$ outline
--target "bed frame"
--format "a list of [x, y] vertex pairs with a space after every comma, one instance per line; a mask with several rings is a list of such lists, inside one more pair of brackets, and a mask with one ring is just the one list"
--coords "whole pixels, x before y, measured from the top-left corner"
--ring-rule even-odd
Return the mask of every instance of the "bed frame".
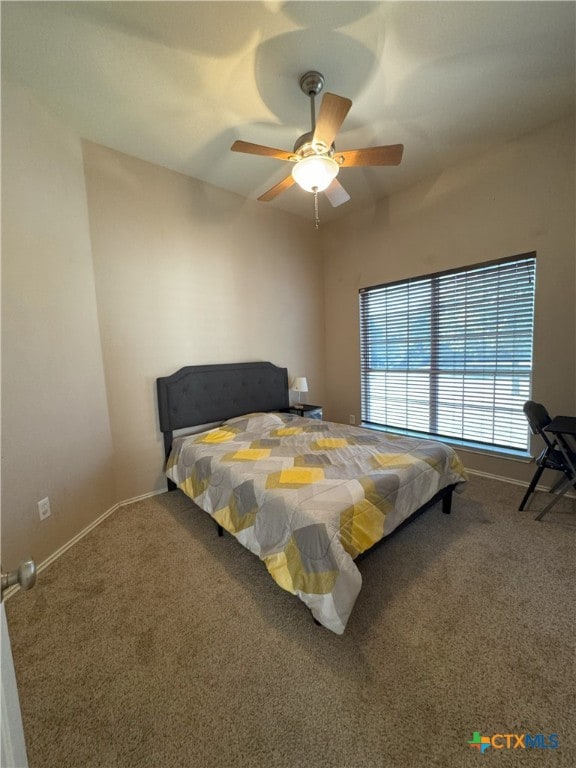
[[[278, 367], [269, 362], [247, 362], [183, 367], [171, 376], [157, 378], [157, 387], [160, 429], [163, 433], [166, 460], [170, 454], [174, 431], [217, 422], [252, 412], [285, 411], [289, 410], [289, 393], [287, 369]], [[442, 512], [450, 514], [454, 486], [448, 486], [411, 515], [409, 519], [442, 500]], [[168, 490], [176, 490], [176, 485], [168, 479]], [[218, 532], [222, 536], [222, 529], [218, 525]]]

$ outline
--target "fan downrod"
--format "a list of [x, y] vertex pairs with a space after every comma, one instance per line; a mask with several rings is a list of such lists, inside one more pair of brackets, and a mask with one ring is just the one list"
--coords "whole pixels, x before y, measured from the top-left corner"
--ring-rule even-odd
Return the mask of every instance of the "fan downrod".
[[311, 154], [318, 154], [318, 148], [313, 145], [313, 139], [316, 126], [315, 103], [315, 98], [320, 94], [324, 87], [325, 83], [325, 78], [320, 72], [312, 70], [303, 74], [299, 80], [299, 84], [302, 91], [310, 100], [311, 131], [304, 134], [297, 139], [294, 148], [294, 152], [301, 157]]

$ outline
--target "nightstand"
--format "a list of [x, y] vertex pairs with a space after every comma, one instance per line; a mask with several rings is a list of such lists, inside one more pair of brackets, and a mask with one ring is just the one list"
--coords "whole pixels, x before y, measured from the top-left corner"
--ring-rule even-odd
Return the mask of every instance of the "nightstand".
[[309, 418], [322, 420], [323, 416], [322, 406], [307, 404], [301, 403], [303, 404], [295, 404], [290, 407], [288, 413], [294, 414]]

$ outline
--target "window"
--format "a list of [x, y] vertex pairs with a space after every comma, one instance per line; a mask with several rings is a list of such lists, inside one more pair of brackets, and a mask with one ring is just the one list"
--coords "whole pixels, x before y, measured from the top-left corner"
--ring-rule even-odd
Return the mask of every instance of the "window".
[[527, 450], [529, 429], [521, 407], [530, 397], [532, 362], [533, 318], [536, 257], [533, 253], [466, 268], [360, 290], [362, 418], [365, 423], [511, 449]]

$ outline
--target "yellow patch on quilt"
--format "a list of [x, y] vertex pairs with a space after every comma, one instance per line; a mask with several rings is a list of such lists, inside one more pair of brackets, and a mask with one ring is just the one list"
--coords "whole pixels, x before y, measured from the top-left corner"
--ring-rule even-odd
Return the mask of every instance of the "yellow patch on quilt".
[[272, 433], [273, 436], [288, 436], [302, 433], [304, 428], [298, 427], [282, 427], [284, 428], [279, 428]]
[[234, 453], [227, 454], [224, 456], [224, 460], [233, 461], [257, 461], [270, 457], [271, 449], [263, 449], [247, 448], [239, 450]]
[[266, 489], [276, 489], [280, 488], [285, 489], [296, 489], [321, 481], [325, 477], [323, 469], [319, 467], [294, 467], [270, 473], [266, 480]]
[[232, 533], [236, 532], [231, 520], [231, 509], [227, 506], [217, 510], [213, 512], [212, 516], [216, 521], [217, 523], [228, 531]]
[[295, 593], [292, 577], [288, 569], [286, 556], [284, 552], [280, 552], [273, 555], [268, 556], [264, 558], [265, 566], [272, 577], [280, 587], [293, 594]]
[[194, 476], [189, 476], [182, 481], [178, 486], [189, 498], [193, 499], [198, 496], [206, 490], [207, 483], [203, 483], [205, 484], [195, 482]]
[[383, 537], [385, 514], [382, 510], [370, 503], [366, 498], [351, 506], [340, 515], [340, 540], [347, 553], [354, 558], [359, 554], [367, 550]]
[[313, 443], [312, 448], [318, 450], [335, 449], [345, 447], [349, 445], [348, 441], [344, 438], [321, 438]]
[[197, 438], [194, 442], [199, 443], [216, 444], [230, 441], [236, 437], [236, 432], [219, 429], [210, 432]]
[[375, 454], [373, 457], [374, 466], [381, 467], [390, 469], [411, 466], [420, 460], [418, 458], [405, 453], [393, 454], [385, 453], [387, 454]]
[[295, 541], [291, 538], [284, 551], [264, 558], [265, 564], [269, 573], [279, 586], [293, 594], [298, 591], [308, 594], [328, 594], [333, 590], [338, 574], [338, 570], [317, 571], [313, 570], [307, 571], [303, 563]]
[[458, 455], [454, 453], [451, 459], [451, 469], [456, 472], [462, 475], [463, 479], [468, 480], [468, 477], [465, 469]]
[[240, 516], [235, 508], [232, 502], [230, 506], [226, 506], [215, 511], [212, 516], [218, 524], [232, 534], [236, 534], [247, 528], [251, 527], [254, 523], [256, 515], [256, 509], [251, 513]]
[[176, 452], [172, 451], [170, 454], [167, 461], [165, 471], [167, 471], [173, 468], [177, 463], [178, 458]]

